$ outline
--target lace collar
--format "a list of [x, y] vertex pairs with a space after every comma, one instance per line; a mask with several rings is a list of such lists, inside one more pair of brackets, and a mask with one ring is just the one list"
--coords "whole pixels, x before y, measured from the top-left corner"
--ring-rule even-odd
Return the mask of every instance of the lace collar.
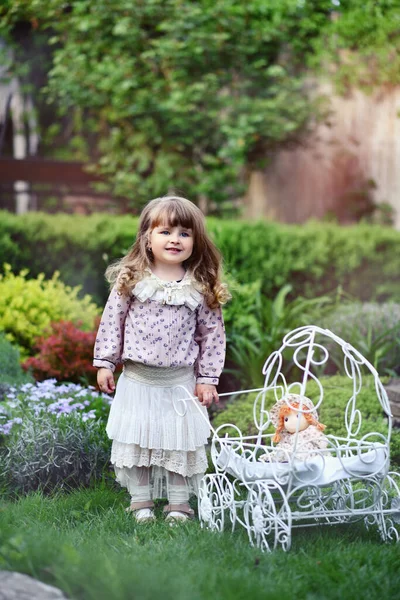
[[154, 274], [150, 269], [146, 269], [146, 276], [135, 285], [132, 293], [139, 301], [143, 302], [150, 299], [162, 302], [163, 304], [176, 305], [185, 305], [193, 311], [202, 302], [203, 296], [199, 290], [199, 285], [191, 275], [188, 270], [181, 281], [164, 281]]

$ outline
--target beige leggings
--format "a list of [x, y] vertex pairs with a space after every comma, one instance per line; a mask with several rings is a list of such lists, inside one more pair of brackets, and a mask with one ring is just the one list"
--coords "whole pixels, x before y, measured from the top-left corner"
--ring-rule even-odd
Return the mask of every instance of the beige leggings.
[[[131, 495], [131, 502], [136, 505], [137, 503], [151, 505], [150, 480], [150, 468], [146, 467], [138, 467], [134, 466], [126, 470], [130, 482], [129, 491]], [[168, 471], [167, 488], [167, 492], [168, 500], [170, 505], [176, 505], [187, 504], [189, 499], [189, 493], [187, 484], [183, 476], [174, 472]]]

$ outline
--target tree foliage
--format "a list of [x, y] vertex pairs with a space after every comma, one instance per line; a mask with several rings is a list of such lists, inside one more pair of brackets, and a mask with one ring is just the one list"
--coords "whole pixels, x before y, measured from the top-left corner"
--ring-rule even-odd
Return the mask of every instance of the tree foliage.
[[277, 146], [294, 141], [307, 126], [314, 108], [308, 97], [302, 76], [304, 57], [311, 49], [311, 42], [329, 13], [330, 1], [322, 0], [301, 6], [298, 0], [254, 0], [244, 3], [233, 0], [203, 0], [199, 2], [176, 0], [117, 1], [99, 0], [78, 0], [67, 5], [59, 0], [11, 2], [6, 15], [10, 24], [22, 15], [33, 20], [35, 26], [53, 29], [54, 59], [47, 90], [49, 98], [56, 99], [62, 111], [75, 114], [74, 123], [83, 133], [94, 132], [96, 145], [88, 149], [88, 154], [113, 184], [113, 191], [141, 201], [174, 187], [192, 196], [206, 195], [218, 200], [237, 193], [240, 176], [245, 180], [246, 169], [259, 166]]
[[[245, 2], [238, 0], [96, 0], [78, 0], [68, 3], [61, 0], [8, 0], [3, 8], [2, 22], [10, 32], [19, 19], [30, 20], [34, 28], [48, 31], [54, 50], [46, 95], [49, 100], [56, 101], [62, 114], [69, 115], [74, 129], [82, 141], [78, 148], [105, 177], [114, 193], [132, 198], [137, 205], [172, 188], [193, 198], [206, 196], [218, 201], [242, 193], [249, 171], [263, 167], [276, 148], [294, 144], [323, 112], [321, 103], [312, 95], [308, 66], [337, 64], [336, 74], [347, 81], [354, 64], [339, 49], [359, 50], [362, 64], [370, 64], [372, 49], [382, 48], [374, 60], [382, 62], [395, 49], [391, 41], [398, 26], [398, 0], [249, 0]], [[335, 19], [335, 10], [339, 11], [340, 19]]]
[[346, 93], [355, 86], [369, 92], [383, 85], [398, 85], [400, 81], [400, 0], [341, 0], [335, 2], [337, 10], [329, 23], [324, 24], [315, 43], [316, 51], [309, 65], [329, 75], [335, 82], [339, 92]]

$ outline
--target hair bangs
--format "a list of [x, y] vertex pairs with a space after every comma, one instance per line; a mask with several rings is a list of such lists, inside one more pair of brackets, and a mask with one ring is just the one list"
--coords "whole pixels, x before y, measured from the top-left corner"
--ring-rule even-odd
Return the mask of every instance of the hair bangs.
[[196, 217], [197, 216], [190, 206], [184, 205], [180, 202], [169, 198], [168, 202], [161, 202], [157, 205], [154, 208], [150, 215], [150, 228], [152, 229], [156, 227], [165, 225], [171, 227], [181, 226], [181, 227], [194, 230], [197, 222]]

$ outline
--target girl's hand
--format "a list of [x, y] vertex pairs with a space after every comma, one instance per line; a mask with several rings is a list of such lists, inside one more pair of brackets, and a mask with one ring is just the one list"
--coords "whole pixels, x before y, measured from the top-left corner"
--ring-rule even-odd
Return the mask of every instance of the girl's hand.
[[207, 384], [196, 384], [195, 390], [195, 394], [198, 398], [201, 404], [207, 407], [211, 406], [213, 400], [218, 404], [219, 400], [218, 394], [215, 386]]
[[115, 389], [115, 385], [113, 372], [109, 369], [105, 368], [99, 368], [97, 374], [97, 382], [99, 387], [102, 392], [109, 393], [113, 393]]

